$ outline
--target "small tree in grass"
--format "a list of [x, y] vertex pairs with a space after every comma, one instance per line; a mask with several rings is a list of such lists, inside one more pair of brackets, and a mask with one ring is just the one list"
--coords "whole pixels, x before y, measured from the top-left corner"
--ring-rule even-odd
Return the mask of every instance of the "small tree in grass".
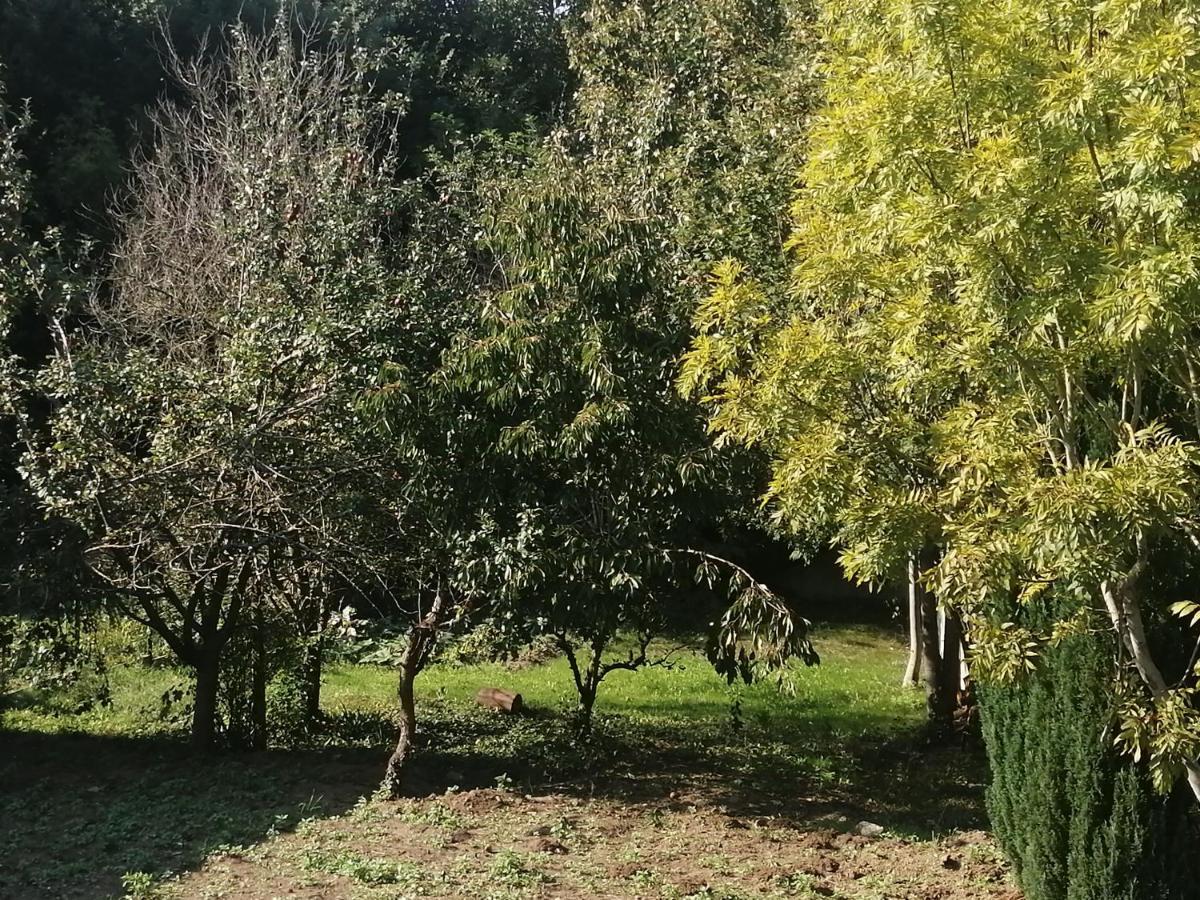
[[372, 543], [356, 525], [379, 494], [373, 448], [356, 403], [382, 362], [378, 337], [390, 315], [380, 227], [390, 198], [386, 159], [378, 152], [379, 122], [362, 73], [342, 52], [319, 53], [293, 41], [290, 19], [282, 16], [264, 39], [235, 28], [212, 63], [176, 63], [175, 74], [188, 100], [157, 110], [154, 152], [139, 163], [110, 273], [90, 305], [86, 325], [60, 346], [41, 383], [55, 407], [46, 438], [30, 450], [24, 467], [46, 511], [74, 522], [88, 535], [86, 561], [115, 609], [154, 630], [196, 677], [192, 739], [197, 750], [214, 743], [223, 655], [252, 608], [262, 609], [284, 570], [297, 575], [316, 565], [358, 584], [373, 572]]
[[[733, 248], [780, 267], [778, 205], [787, 194], [794, 146], [775, 132], [799, 127], [811, 95], [804, 10], [799, 4], [713, 1], [697, 4], [595, 3], [571, 31], [571, 61], [580, 86], [564, 125], [531, 151], [526, 167], [497, 180], [483, 226], [483, 246], [496, 265], [475, 327], [446, 359], [451, 384], [482, 405], [492, 431], [485, 436], [487, 453], [508, 472], [509, 495], [481, 520], [467, 577], [486, 588], [498, 622], [526, 634], [537, 629], [553, 634], [568, 660], [586, 728], [601, 680], [610, 672], [654, 663], [650, 647], [667, 607], [687, 591], [698, 552], [728, 516], [736, 461], [709, 445], [699, 416], [672, 388], [675, 361], [687, 344], [688, 314], [710, 260]], [[804, 622], [750, 578], [715, 647], [716, 656], [814, 660]], [[637, 636], [633, 652], [607, 653], [619, 631]], [[755, 637], [738, 629], [753, 622], [764, 625]]]

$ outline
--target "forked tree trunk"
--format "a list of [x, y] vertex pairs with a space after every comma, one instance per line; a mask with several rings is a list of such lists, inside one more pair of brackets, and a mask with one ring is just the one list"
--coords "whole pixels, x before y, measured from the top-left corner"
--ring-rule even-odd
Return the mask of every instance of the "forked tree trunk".
[[591, 733], [594, 706], [598, 693], [598, 688], [606, 673], [603, 667], [603, 652], [610, 638], [606, 633], [600, 632], [592, 637], [589, 647], [590, 654], [586, 668], [580, 666], [576, 648], [565, 633], [556, 634], [556, 640], [560, 649], [567, 659], [577, 691], [578, 700], [575, 725], [580, 737], [586, 737]]

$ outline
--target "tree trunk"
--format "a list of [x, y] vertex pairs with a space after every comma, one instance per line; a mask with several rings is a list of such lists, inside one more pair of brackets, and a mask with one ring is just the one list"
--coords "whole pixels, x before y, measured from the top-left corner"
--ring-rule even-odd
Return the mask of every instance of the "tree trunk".
[[911, 558], [908, 565], [908, 582], [907, 599], [909, 634], [909, 655], [902, 681], [902, 685], [915, 687], [919, 682], [922, 640], [920, 594], [917, 559]]
[[585, 737], [591, 734], [594, 704], [598, 690], [598, 684], [585, 684], [579, 693], [578, 720], [578, 730], [580, 735]]
[[409, 639], [399, 664], [398, 696], [400, 717], [398, 737], [396, 747], [388, 761], [381, 787], [386, 794], [393, 798], [398, 797], [402, 788], [404, 772], [413, 750], [416, 727], [416, 718], [414, 688], [415, 678], [423, 668], [433, 647], [436, 636], [436, 628], [441, 622], [446, 601], [439, 589], [425, 616], [410, 629]]
[[265, 626], [261, 609], [256, 605], [253, 632], [253, 665], [251, 687], [251, 724], [250, 745], [253, 750], [266, 750], [268, 740], [266, 694], [268, 665]]
[[191, 736], [191, 746], [194, 752], [207, 753], [214, 749], [216, 730], [216, 719], [219, 685], [219, 656], [211, 653], [201, 653], [196, 669], [196, 682], [194, 696]]
[[400, 664], [398, 691], [400, 717], [398, 739], [395, 749], [388, 761], [382, 786], [389, 796], [394, 798], [399, 796], [402, 787], [405, 768], [413, 749], [416, 726], [416, 719], [414, 685], [416, 673], [414, 662], [417, 655], [410, 652], [419, 639], [414, 634]]
[[942, 687], [946, 701], [952, 710], [957, 704], [957, 699], [962, 688], [962, 625], [960, 617], [955, 611], [945, 610], [942, 614], [942, 636], [941, 665]]
[[[1152, 654], [1140, 610], [1140, 605], [1136, 597], [1130, 597], [1127, 591], [1108, 582], [1101, 584], [1101, 592], [1118, 638], [1129, 652], [1142, 680], [1156, 700], [1168, 691], [1167, 683]], [[1200, 763], [1192, 761], [1185, 764], [1188, 785], [1196, 799], [1200, 803]]]
[[925, 687], [928, 719], [936, 728], [946, 725], [951, 711], [949, 700], [944, 691], [940, 639], [938, 623], [938, 609], [936, 599], [931, 592], [920, 590], [920, 597], [922, 641], [921, 670], [921, 679]]
[[315, 723], [320, 713], [320, 698], [323, 661], [323, 653], [320, 638], [308, 640], [305, 645], [302, 674], [304, 685], [305, 713], [306, 719], [309, 724]]

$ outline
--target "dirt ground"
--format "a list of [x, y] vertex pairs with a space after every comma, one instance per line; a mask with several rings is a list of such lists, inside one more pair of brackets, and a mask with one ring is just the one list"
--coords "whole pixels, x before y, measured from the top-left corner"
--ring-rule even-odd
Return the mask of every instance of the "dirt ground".
[[707, 802], [701, 792], [674, 791], [664, 801], [634, 802], [557, 793], [527, 794], [512, 789], [484, 788], [395, 801], [368, 800], [341, 817], [308, 823], [251, 850], [222, 853], [170, 887], [175, 896], [205, 898], [365, 898], [369, 897], [554, 898], [676, 898], [825, 897], [852, 900], [1018, 900], [999, 852], [983, 831], [960, 831], [925, 840], [877, 831], [880, 826], [836, 813], [802, 823], [787, 814], [746, 818]]

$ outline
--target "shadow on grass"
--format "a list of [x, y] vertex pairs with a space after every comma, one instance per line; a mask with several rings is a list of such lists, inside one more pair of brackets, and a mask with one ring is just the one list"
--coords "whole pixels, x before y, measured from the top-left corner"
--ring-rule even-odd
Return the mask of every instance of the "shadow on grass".
[[663, 807], [714, 806], [736, 819], [772, 818], [777, 824], [805, 829], [824, 827], [851, 829], [864, 819], [896, 833], [924, 839], [953, 830], [987, 827], [983, 801], [986, 761], [979, 746], [928, 742], [919, 731], [883, 739], [852, 738], [826, 732], [770, 735], [750, 725], [736, 731], [721, 723], [641, 721], [618, 715], [599, 718], [590, 738], [580, 739], [564, 718], [537, 709], [520, 718], [435, 706], [424, 709], [424, 747], [414, 762], [406, 791], [417, 796], [443, 792], [450, 787], [465, 789], [491, 787], [512, 781], [531, 793], [550, 790], [568, 795], [612, 799], [631, 806]]
[[215, 848], [256, 843], [276, 832], [288, 831], [306, 817], [338, 815], [376, 787], [382, 762], [377, 750], [345, 749], [233, 754], [197, 760], [180, 743], [164, 740], [0, 731], [0, 897], [16, 900], [27, 898], [100, 898], [123, 895], [122, 875], [138, 871], [156, 875], [197, 866]]

